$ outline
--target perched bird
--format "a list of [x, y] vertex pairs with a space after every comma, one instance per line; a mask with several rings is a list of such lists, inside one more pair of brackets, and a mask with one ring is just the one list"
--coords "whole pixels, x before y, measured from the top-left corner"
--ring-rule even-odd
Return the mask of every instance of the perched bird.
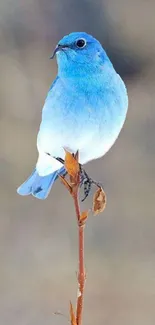
[[64, 159], [65, 153], [64, 148], [73, 153], [79, 152], [79, 163], [84, 164], [91, 160], [96, 159], [102, 156], [111, 148], [118, 136], [125, 121], [128, 105], [128, 98], [126, 88], [121, 78], [116, 72], [109, 58], [98, 40], [84, 32], [74, 32], [62, 38], [55, 49], [52, 58], [56, 55], [58, 67], [58, 74], [50, 88], [43, 108], [41, 124], [37, 140], [37, 146], [39, 154], [38, 160], [35, 168], [31, 176], [18, 188], [17, 192], [21, 195], [27, 195], [31, 194], [40, 199], [46, 199], [52, 186], [59, 174], [63, 174], [65, 170], [62, 163], [55, 158], [60, 158]]

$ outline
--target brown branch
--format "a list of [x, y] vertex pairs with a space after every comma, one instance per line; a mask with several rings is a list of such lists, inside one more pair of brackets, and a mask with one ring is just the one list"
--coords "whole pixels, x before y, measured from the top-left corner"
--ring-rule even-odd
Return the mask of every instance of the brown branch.
[[75, 209], [78, 225], [78, 241], [79, 257], [79, 261], [78, 280], [78, 287], [77, 302], [76, 315], [76, 319], [77, 325], [81, 325], [82, 323], [82, 313], [83, 309], [84, 295], [85, 275], [84, 256], [84, 229], [85, 225], [84, 224], [81, 220], [81, 216], [79, 204], [79, 199], [78, 195], [79, 191], [79, 184], [76, 184], [76, 187], [75, 187], [72, 195], [73, 197]]
[[79, 198], [79, 186], [77, 183], [73, 189], [72, 195], [74, 203], [75, 210], [77, 219], [77, 223], [79, 224], [80, 220], [81, 213], [80, 213]]
[[[65, 186], [73, 198], [76, 215], [78, 228], [78, 243], [79, 259], [78, 282], [78, 291], [77, 298], [76, 313], [76, 317], [73, 309], [72, 303], [70, 303], [70, 311], [71, 325], [82, 325], [82, 318], [84, 299], [84, 290], [86, 277], [85, 273], [84, 252], [84, 230], [86, 221], [88, 217], [89, 210], [81, 213], [80, 209], [79, 200], [80, 176], [81, 170], [80, 166], [78, 162], [78, 151], [74, 156], [69, 152], [65, 150], [65, 158], [64, 165], [67, 172], [69, 176], [69, 183], [65, 178], [65, 176], [59, 176], [62, 182]], [[98, 188], [94, 196], [93, 203], [93, 207], [92, 211], [96, 214], [103, 211], [105, 207], [106, 203], [106, 197], [104, 192], [101, 186], [88, 177], [86, 173], [85, 174], [88, 180], [95, 184]]]
[[77, 302], [76, 317], [77, 325], [81, 325], [82, 323], [82, 316], [84, 299], [84, 295], [85, 277], [86, 279], [85, 274], [84, 257], [84, 225], [80, 225], [79, 228], [79, 265], [78, 282], [78, 291]]

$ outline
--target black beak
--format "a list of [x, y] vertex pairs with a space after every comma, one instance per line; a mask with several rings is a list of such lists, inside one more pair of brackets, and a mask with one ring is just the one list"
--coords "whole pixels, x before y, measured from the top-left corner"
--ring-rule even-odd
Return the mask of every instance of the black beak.
[[62, 45], [58, 44], [55, 49], [51, 57], [49, 58], [52, 59], [54, 58], [56, 53], [59, 51], [64, 50], [62, 49], [69, 47], [66, 45]]

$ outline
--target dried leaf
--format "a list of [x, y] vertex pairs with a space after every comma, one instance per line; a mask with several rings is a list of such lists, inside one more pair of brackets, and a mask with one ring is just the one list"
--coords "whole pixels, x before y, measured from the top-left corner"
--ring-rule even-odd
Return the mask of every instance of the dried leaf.
[[106, 202], [106, 195], [103, 189], [101, 188], [99, 188], [95, 193], [93, 199], [93, 211], [94, 215], [98, 215], [96, 214], [103, 212], [104, 208], [105, 210]]
[[76, 319], [73, 308], [71, 301], [70, 304], [70, 313], [71, 325], [77, 325]]
[[86, 220], [88, 217], [89, 210], [85, 210], [87, 211], [83, 211], [81, 214], [80, 219], [81, 224], [84, 224]]
[[59, 175], [58, 175], [60, 179], [65, 186], [68, 190], [71, 194], [72, 192], [72, 188], [65, 178], [63, 176]]
[[77, 160], [75, 159], [71, 153], [65, 150], [66, 153], [65, 158], [65, 162], [64, 164], [67, 171], [69, 175], [73, 177], [75, 179], [77, 176], [79, 172], [79, 164]]

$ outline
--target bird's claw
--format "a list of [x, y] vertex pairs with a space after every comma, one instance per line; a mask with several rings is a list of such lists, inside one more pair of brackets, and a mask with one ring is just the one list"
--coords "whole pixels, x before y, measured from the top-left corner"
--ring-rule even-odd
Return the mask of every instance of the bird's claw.
[[82, 200], [81, 200], [83, 203], [88, 196], [91, 190], [92, 186], [92, 185], [96, 185], [99, 188], [103, 187], [102, 186], [102, 184], [95, 181], [91, 178], [88, 175], [82, 167], [81, 165], [80, 168], [80, 187], [84, 186], [84, 196]]

